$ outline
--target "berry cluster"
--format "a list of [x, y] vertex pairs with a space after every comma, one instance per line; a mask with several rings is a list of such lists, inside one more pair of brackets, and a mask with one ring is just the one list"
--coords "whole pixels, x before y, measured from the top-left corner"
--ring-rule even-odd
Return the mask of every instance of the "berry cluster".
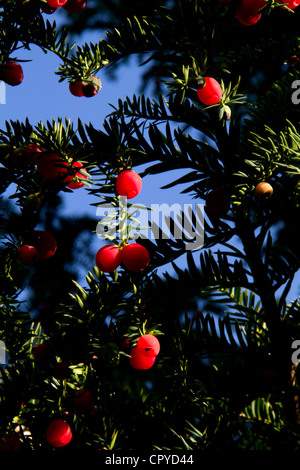
[[[95, 260], [96, 266], [103, 272], [111, 273], [122, 264], [124, 267], [133, 272], [141, 272], [147, 267], [150, 261], [150, 256], [148, 250], [143, 245], [136, 243], [132, 243], [128, 244], [127, 241], [125, 245], [122, 243], [118, 245], [105, 245], [98, 250]], [[116, 179], [116, 183], [115, 185], [118, 195], [131, 199], [135, 197], [140, 193], [142, 186], [142, 181], [139, 175], [134, 170], [122, 170]]]
[[154, 365], [156, 358], [160, 351], [160, 344], [158, 340], [154, 335], [150, 334], [145, 334], [140, 337], [137, 342], [137, 345], [131, 349], [130, 354], [130, 364], [134, 369], [141, 370], [148, 370]]

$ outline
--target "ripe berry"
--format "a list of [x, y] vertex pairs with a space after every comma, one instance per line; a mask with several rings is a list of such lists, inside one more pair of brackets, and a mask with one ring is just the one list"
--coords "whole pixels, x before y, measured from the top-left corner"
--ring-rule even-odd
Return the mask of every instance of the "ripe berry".
[[37, 163], [37, 171], [43, 178], [48, 179], [53, 179], [65, 171], [62, 165], [66, 166], [68, 164], [63, 161], [59, 155], [55, 153], [44, 153], [39, 159]]
[[25, 148], [25, 152], [26, 158], [28, 163], [32, 164], [36, 164], [38, 162], [39, 156], [40, 153], [44, 151], [43, 150], [40, 145], [33, 143], [31, 144], [30, 144]]
[[142, 180], [140, 176], [136, 172], [132, 170], [122, 170], [119, 174], [116, 180], [116, 190], [119, 195], [127, 197], [127, 199], [131, 199], [138, 195], [142, 188]]
[[258, 13], [258, 11], [265, 7], [266, 7], [266, 0], [242, 0], [243, 10], [245, 13], [246, 14], [250, 16]]
[[74, 405], [79, 409], [83, 411], [89, 411], [93, 408], [95, 403], [94, 398], [92, 394], [89, 390], [79, 390], [75, 392], [75, 394], [73, 400]]
[[6, 83], [12, 86], [16, 86], [20, 84], [22, 82], [24, 77], [23, 72], [21, 65], [13, 61], [7, 61], [3, 66], [1, 72], [1, 79]]
[[17, 254], [19, 260], [22, 264], [27, 265], [34, 265], [38, 260], [38, 253], [37, 249], [33, 246], [27, 245], [23, 245], [18, 249]]
[[[300, 1], [298, 0], [286, 0], [288, 1], [282, 0], [282, 3], [286, 4], [286, 6], [290, 9], [295, 9], [298, 5], [299, 7]], [[286, 7], [282, 7], [280, 8], [284, 8]]]
[[52, 257], [55, 253], [57, 249], [57, 244], [56, 240], [50, 232], [37, 230], [32, 233], [32, 242], [38, 253], [38, 260], [43, 261], [48, 259]]
[[115, 270], [121, 264], [122, 260], [122, 256], [121, 251], [119, 247], [114, 245], [105, 245], [98, 250], [95, 261], [96, 265], [101, 271], [106, 272], [111, 272]]
[[137, 346], [136, 347], [140, 354], [150, 357], [155, 357], [159, 354], [160, 348], [160, 344], [157, 338], [153, 335], [149, 334], [144, 334], [146, 335], [141, 336], [137, 342]]
[[203, 104], [208, 105], [212, 105], [216, 104], [221, 100], [222, 96], [222, 89], [219, 83], [213, 78], [209, 77], [205, 77], [205, 85], [202, 87], [197, 89], [197, 94], [199, 99]]
[[[68, 183], [67, 186], [68, 188], [72, 189], [76, 189], [80, 188], [84, 186], [84, 183], [79, 180], [79, 178], [82, 178], [87, 179], [87, 176], [82, 174], [79, 172], [75, 172], [75, 174], [73, 175], [68, 175], [63, 181], [64, 183]], [[83, 164], [80, 162], [75, 162], [72, 164], [72, 168], [76, 167], [77, 168], [83, 168]]]
[[130, 357], [129, 361], [131, 366], [135, 369], [140, 370], [145, 370], [149, 369], [154, 365], [156, 357], [154, 356], [150, 356], [150, 357], [140, 353], [137, 347], [133, 347], [130, 353]]
[[236, 17], [241, 24], [245, 26], [250, 26], [255, 24], [259, 21], [261, 17], [261, 13], [255, 13], [249, 14], [245, 9], [243, 5], [243, 3], [240, 3], [237, 8], [236, 11]]
[[69, 13], [78, 13], [84, 10], [87, 4], [87, 0], [67, 0], [67, 3], [62, 7]]
[[122, 250], [122, 262], [125, 267], [131, 271], [135, 272], [139, 272], [145, 269], [148, 265], [150, 260], [150, 256], [148, 250], [143, 246], [137, 243], [132, 243], [126, 245]]
[[255, 188], [255, 196], [259, 199], [267, 199], [272, 196], [273, 192], [273, 188], [269, 183], [265, 182], [259, 182]]
[[221, 217], [225, 215], [228, 211], [230, 207], [230, 195], [225, 189], [220, 187], [216, 187], [207, 194], [205, 205], [205, 209], [208, 215], [217, 217]]
[[61, 419], [57, 419], [51, 422], [47, 429], [46, 433], [46, 437], [50, 445], [54, 447], [61, 447], [65, 446], [71, 442], [72, 436], [72, 431], [68, 423]]
[[54, 8], [58, 8], [63, 6], [68, 1], [66, 0], [47, 0], [47, 2], [50, 6], [50, 7]]
[[90, 75], [87, 79], [82, 81], [82, 91], [85, 97], [92, 97], [96, 95], [99, 91], [101, 88], [101, 80], [97, 77], [94, 75]]
[[84, 96], [82, 89], [82, 81], [80, 80], [76, 80], [74, 81], [69, 83], [69, 89], [72, 95], [77, 97], [81, 97]]

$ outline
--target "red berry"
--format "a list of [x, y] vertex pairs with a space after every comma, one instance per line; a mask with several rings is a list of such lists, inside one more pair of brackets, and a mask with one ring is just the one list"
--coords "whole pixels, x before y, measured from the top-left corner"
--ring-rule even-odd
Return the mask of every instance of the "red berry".
[[221, 100], [222, 96], [222, 89], [220, 85], [214, 78], [208, 77], [204, 77], [205, 81], [205, 83], [204, 87], [200, 88], [197, 89], [197, 94], [199, 99], [203, 104], [208, 105], [212, 105], [216, 104]]
[[144, 334], [146, 335], [141, 336], [137, 342], [137, 346], [136, 346], [139, 353], [145, 356], [151, 357], [155, 357], [159, 354], [160, 348], [160, 344], [157, 338], [153, 335], [149, 334]]
[[126, 245], [122, 250], [122, 262], [125, 267], [131, 271], [135, 272], [139, 272], [145, 269], [148, 265], [150, 260], [150, 256], [148, 250], [143, 246], [137, 243], [132, 243]]
[[39, 159], [37, 163], [37, 171], [43, 178], [48, 179], [53, 179], [65, 171], [65, 170], [61, 165], [67, 166], [67, 163], [63, 161], [59, 155], [55, 153], [44, 153]]
[[61, 419], [55, 419], [48, 427], [46, 433], [46, 437], [50, 445], [54, 447], [61, 447], [65, 446], [71, 442], [72, 436], [72, 431], [68, 423]]
[[95, 261], [96, 265], [101, 271], [106, 272], [111, 272], [115, 270], [121, 264], [122, 260], [122, 256], [121, 251], [119, 247], [115, 245], [105, 245], [98, 250]]
[[63, 380], [67, 378], [70, 374], [70, 369], [68, 365], [64, 362], [58, 362], [54, 365], [52, 373], [53, 377], [59, 380]]
[[206, 199], [206, 203], [205, 207], [206, 211], [210, 216], [221, 217], [225, 215], [228, 211], [230, 207], [230, 196], [228, 192], [224, 188], [216, 187], [208, 193]]
[[39, 154], [44, 151], [43, 150], [38, 144], [32, 143], [33, 144], [29, 144], [25, 149], [25, 152], [27, 160], [28, 163], [32, 164], [36, 164], [38, 162]]
[[78, 408], [84, 411], [89, 411], [93, 408], [95, 403], [94, 398], [92, 394], [89, 390], [78, 390], [80, 391], [76, 391], [73, 400], [74, 405]]
[[35, 346], [33, 347], [32, 352], [34, 359], [36, 362], [40, 362], [43, 361], [47, 359], [49, 355], [49, 350], [48, 346], [44, 343], [42, 343]]
[[136, 172], [132, 170], [122, 170], [119, 174], [116, 180], [116, 190], [119, 195], [127, 197], [127, 199], [131, 199], [138, 195], [142, 188], [142, 180], [140, 176]]
[[4, 82], [12, 86], [16, 86], [20, 84], [23, 80], [24, 76], [23, 74], [23, 70], [20, 64], [17, 63], [12, 61], [8, 61], [3, 65], [1, 73], [1, 77]]
[[78, 13], [84, 10], [87, 4], [87, 0], [67, 0], [67, 3], [62, 7], [69, 13]]
[[245, 26], [250, 26], [255, 24], [259, 21], [261, 17], [261, 13], [255, 13], [249, 14], [244, 8], [243, 3], [240, 3], [237, 8], [236, 11], [236, 17], [241, 24]]
[[260, 10], [265, 7], [266, 7], [266, 0], [242, 0], [243, 10], [249, 16], [257, 14], [259, 10]]
[[[299, 7], [300, 2], [299, 0], [295, 0], [287, 1], [282, 0], [282, 3], [286, 4], [289, 9], [295, 9], [298, 5]], [[285, 7], [280, 7], [283, 8]]]
[[33, 244], [36, 249], [38, 253], [38, 260], [43, 261], [48, 259], [52, 257], [55, 253], [57, 249], [57, 244], [56, 240], [50, 232], [37, 230], [33, 232], [32, 239]]
[[23, 245], [18, 249], [17, 254], [19, 260], [22, 264], [27, 265], [34, 265], [38, 260], [38, 253], [37, 249], [33, 246], [29, 245]]
[[130, 357], [129, 361], [131, 366], [135, 369], [140, 370], [145, 370], [149, 369], [154, 365], [155, 361], [155, 356], [150, 357], [140, 353], [137, 347], [132, 348], [132, 349], [130, 353]]
[[82, 89], [82, 81], [80, 80], [75, 80], [77, 81], [70, 82], [69, 85], [69, 89], [72, 95], [77, 96], [75, 97], [80, 97], [84, 96]]
[[[81, 172], [76, 172], [75, 175], [69, 175], [62, 181], [65, 183], [70, 183], [66, 186], [71, 189], [76, 189], [80, 188], [84, 186], [84, 183], [78, 180], [76, 182], [76, 179], [81, 178], [87, 179], [87, 176], [80, 173]], [[81, 168], [83, 168], [83, 164], [80, 162], [74, 162], [74, 164], [72, 164], [72, 167]]]
[[68, 1], [66, 0], [47, 0], [47, 2], [50, 6], [50, 7], [54, 8], [58, 8], [63, 6]]

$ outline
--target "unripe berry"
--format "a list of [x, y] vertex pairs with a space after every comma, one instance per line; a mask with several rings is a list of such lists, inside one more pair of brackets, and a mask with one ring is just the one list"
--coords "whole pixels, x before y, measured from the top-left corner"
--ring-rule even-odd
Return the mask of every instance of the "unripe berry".
[[127, 197], [127, 199], [131, 199], [137, 196], [140, 192], [142, 188], [142, 180], [140, 176], [133, 170], [122, 170], [119, 174], [116, 180], [116, 189], [117, 193], [121, 196]]
[[122, 261], [122, 256], [121, 251], [119, 247], [114, 245], [105, 245], [98, 250], [95, 261], [97, 267], [103, 272], [111, 272], [118, 268]]
[[55, 419], [48, 427], [46, 432], [46, 436], [48, 443], [54, 447], [61, 447], [65, 446], [71, 442], [72, 436], [72, 431], [68, 423], [64, 420], [60, 419]]
[[80, 80], [76, 80], [69, 83], [69, 89], [72, 95], [78, 97], [83, 97], [84, 95], [82, 89], [82, 81]]
[[124, 246], [122, 250], [122, 262], [125, 268], [131, 271], [135, 272], [139, 272], [145, 269], [148, 265], [150, 260], [150, 256], [148, 250], [144, 246], [137, 243], [132, 243]]
[[155, 357], [159, 354], [160, 348], [160, 344], [158, 340], [154, 335], [150, 334], [145, 334], [140, 337], [137, 342], [137, 346], [136, 347], [140, 354], [150, 357]]
[[151, 368], [154, 365], [156, 357], [154, 356], [149, 356], [151, 357], [142, 354], [138, 351], [137, 347], [133, 347], [130, 353], [130, 357], [129, 361], [131, 366], [135, 369], [140, 370], [147, 370]]
[[205, 85], [202, 87], [197, 89], [197, 94], [199, 99], [203, 104], [208, 105], [214, 105], [218, 103], [221, 99], [222, 97], [222, 89], [220, 85], [214, 78], [208, 77], [204, 77], [205, 81]]
[[3, 66], [1, 72], [1, 76], [0, 78], [6, 83], [12, 86], [16, 86], [20, 84], [23, 80], [24, 77], [23, 72], [21, 65], [13, 61], [7, 61]]

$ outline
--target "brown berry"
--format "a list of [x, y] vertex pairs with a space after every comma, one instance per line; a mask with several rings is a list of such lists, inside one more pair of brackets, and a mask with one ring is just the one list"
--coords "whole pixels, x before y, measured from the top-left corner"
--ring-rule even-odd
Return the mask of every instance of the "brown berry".
[[269, 183], [265, 182], [259, 182], [255, 188], [255, 196], [259, 199], [267, 199], [271, 197], [273, 193], [273, 188]]

